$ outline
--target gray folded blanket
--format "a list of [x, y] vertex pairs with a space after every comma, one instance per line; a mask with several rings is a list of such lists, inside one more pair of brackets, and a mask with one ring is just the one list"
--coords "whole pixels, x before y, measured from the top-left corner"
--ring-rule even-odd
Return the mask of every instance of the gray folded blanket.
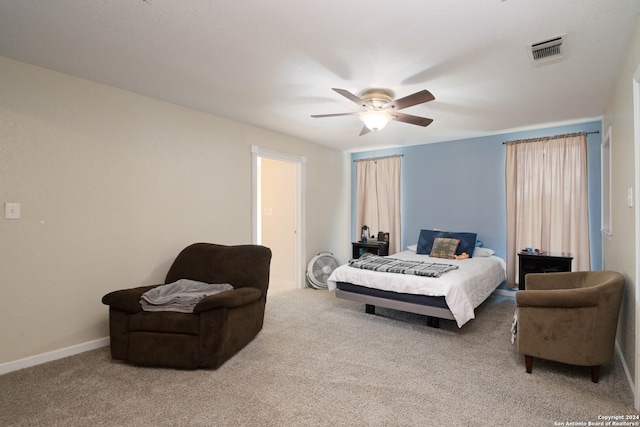
[[351, 259], [348, 264], [352, 267], [374, 271], [383, 272], [405, 274], [437, 278], [450, 271], [458, 269], [456, 265], [405, 260], [365, 253], [363, 256], [357, 259]]
[[158, 286], [146, 292], [141, 296], [140, 303], [144, 311], [171, 311], [187, 313], [192, 313], [196, 304], [201, 300], [207, 296], [234, 289], [232, 285], [228, 284], [211, 284], [185, 279], [181, 279], [172, 283]]

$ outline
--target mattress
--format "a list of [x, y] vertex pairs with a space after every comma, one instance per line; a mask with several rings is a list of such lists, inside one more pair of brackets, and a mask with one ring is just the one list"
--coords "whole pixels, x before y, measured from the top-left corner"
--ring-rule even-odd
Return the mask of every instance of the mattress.
[[397, 293], [443, 297], [459, 327], [475, 317], [474, 309], [480, 305], [506, 278], [506, 264], [504, 260], [494, 255], [487, 257], [477, 257], [458, 260], [451, 259], [433, 258], [410, 251], [404, 251], [389, 257], [405, 260], [456, 265], [458, 268], [436, 278], [394, 273], [378, 272], [350, 267], [347, 263], [342, 265], [335, 270], [328, 279], [328, 290], [335, 290], [338, 282], [350, 283], [355, 285]]

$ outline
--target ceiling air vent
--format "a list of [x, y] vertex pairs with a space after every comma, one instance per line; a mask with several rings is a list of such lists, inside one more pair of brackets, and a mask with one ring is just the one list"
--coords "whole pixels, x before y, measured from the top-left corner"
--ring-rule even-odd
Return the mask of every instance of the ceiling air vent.
[[530, 44], [527, 48], [529, 52], [532, 65], [538, 66], [560, 61], [564, 59], [564, 54], [566, 47], [566, 33], [546, 40]]

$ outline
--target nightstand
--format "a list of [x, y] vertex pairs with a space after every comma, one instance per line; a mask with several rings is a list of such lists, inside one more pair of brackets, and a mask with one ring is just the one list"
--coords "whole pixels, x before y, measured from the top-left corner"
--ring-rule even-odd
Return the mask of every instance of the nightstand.
[[359, 258], [363, 253], [367, 252], [372, 253], [376, 255], [383, 256], [388, 256], [388, 247], [389, 247], [387, 242], [374, 241], [374, 242], [368, 241], [370, 242], [352, 242], [352, 258], [355, 259]]
[[571, 272], [572, 255], [567, 253], [550, 253], [544, 252], [540, 253], [524, 252], [518, 252], [519, 262], [519, 290], [525, 290], [525, 275], [530, 273]]

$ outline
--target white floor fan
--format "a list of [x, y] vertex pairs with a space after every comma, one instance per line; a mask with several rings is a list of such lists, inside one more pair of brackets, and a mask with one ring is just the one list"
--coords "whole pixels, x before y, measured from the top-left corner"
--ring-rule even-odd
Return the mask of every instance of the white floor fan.
[[312, 258], [308, 265], [307, 272], [307, 279], [310, 286], [316, 289], [327, 289], [328, 287], [327, 281], [332, 272], [339, 266], [338, 262], [331, 252], [324, 251]]

